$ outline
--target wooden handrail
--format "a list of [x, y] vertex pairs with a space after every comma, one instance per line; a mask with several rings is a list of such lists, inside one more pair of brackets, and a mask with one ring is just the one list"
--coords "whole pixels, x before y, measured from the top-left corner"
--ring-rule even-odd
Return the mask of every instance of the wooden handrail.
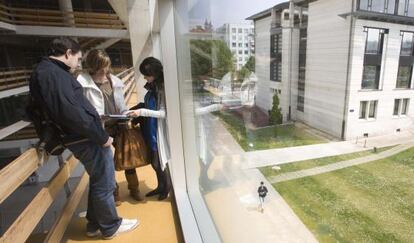
[[40, 163], [39, 157], [38, 157], [36, 149], [33, 148], [28, 150], [21, 155], [13, 161], [0, 171], [0, 184], [1, 182], [0, 191], [0, 204], [23, 183], [31, 174], [37, 170]]
[[80, 181], [68, 200], [65, 205], [61, 213], [49, 232], [44, 241], [44, 243], [50, 243], [61, 242], [68, 224], [69, 224], [72, 217], [83, 195], [86, 190], [89, 180], [88, 174], [85, 171], [82, 176]]
[[32, 232], [47, 210], [56, 198], [57, 194], [63, 187], [65, 183], [69, 178], [72, 172], [79, 162], [73, 155], [67, 161], [55, 174], [48, 184], [48, 185], [41, 189], [40, 191], [31, 202], [23, 211], [10, 227], [3, 235], [0, 239], [0, 242], [25, 242]]
[[96, 28], [123, 29], [126, 27], [116, 14], [110, 13], [80, 12], [75, 11], [73, 12], [69, 11], [51, 10], [34, 9], [10, 7], [0, 4], [0, 20], [11, 24], [22, 25], [34, 25], [57, 26], [83, 27]]

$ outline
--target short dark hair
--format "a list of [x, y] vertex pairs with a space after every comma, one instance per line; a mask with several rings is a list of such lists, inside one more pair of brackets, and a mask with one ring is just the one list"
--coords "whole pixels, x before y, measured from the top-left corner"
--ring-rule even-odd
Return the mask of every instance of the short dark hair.
[[81, 51], [81, 46], [77, 42], [72, 39], [68, 37], [60, 37], [52, 40], [51, 44], [49, 46], [47, 53], [48, 56], [53, 56], [57, 57], [63, 55], [70, 49], [74, 55], [80, 51]]
[[265, 183], [262, 181], [259, 183], [262, 185]]
[[156, 82], [160, 82], [158, 84], [162, 85], [164, 81], [163, 70], [163, 66], [161, 62], [157, 59], [153, 57], [148, 57], [144, 59], [140, 65], [139, 69], [142, 74], [146, 76], [152, 76], [154, 77]]

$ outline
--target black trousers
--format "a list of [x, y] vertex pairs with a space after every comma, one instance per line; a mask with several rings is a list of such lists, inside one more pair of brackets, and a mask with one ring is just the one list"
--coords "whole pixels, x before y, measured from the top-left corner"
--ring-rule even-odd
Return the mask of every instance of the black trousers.
[[167, 166], [163, 172], [158, 152], [159, 151], [150, 151], [151, 165], [154, 170], [156, 174], [158, 184], [157, 189], [165, 193], [169, 192], [169, 191], [171, 187], [171, 183], [169, 177], [169, 171]]

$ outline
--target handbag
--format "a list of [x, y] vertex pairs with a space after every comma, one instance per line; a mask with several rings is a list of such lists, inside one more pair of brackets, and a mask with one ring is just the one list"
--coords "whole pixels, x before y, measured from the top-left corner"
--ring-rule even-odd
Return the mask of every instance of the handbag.
[[140, 127], [129, 127], [128, 124], [119, 124], [114, 146], [115, 148], [114, 160], [115, 162], [115, 169], [118, 171], [133, 169], [149, 164], [148, 153], [141, 129]]

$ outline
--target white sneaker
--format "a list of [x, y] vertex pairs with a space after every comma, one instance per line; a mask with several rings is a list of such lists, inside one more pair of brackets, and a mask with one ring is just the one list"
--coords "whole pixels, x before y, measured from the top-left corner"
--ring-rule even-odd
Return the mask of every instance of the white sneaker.
[[87, 230], [86, 235], [88, 237], [92, 237], [90, 238], [95, 237], [96, 237], [100, 235], [101, 235], [101, 233], [99, 229], [97, 230], [92, 232], [88, 232]]
[[138, 219], [122, 219], [121, 225], [120, 226], [116, 232], [112, 235], [110, 236], [106, 236], [102, 237], [106, 240], [109, 240], [120, 234], [129, 232], [137, 228], [140, 223]]

